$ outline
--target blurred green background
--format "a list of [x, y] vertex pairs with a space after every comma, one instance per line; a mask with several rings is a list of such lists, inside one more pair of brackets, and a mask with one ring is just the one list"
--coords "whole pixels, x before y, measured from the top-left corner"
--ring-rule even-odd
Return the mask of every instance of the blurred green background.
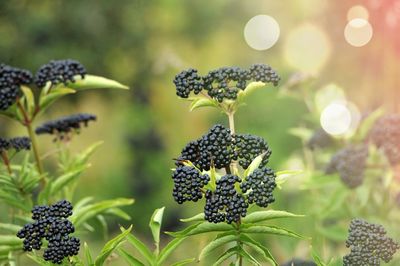
[[[106, 141], [93, 158], [91, 169], [82, 176], [78, 196], [94, 195], [97, 200], [115, 197], [134, 197], [137, 203], [125, 210], [133, 216], [134, 231], [145, 234], [149, 217], [155, 208], [167, 206], [163, 229], [174, 230], [180, 226], [179, 219], [201, 211], [201, 204], [176, 205], [171, 195], [173, 185], [170, 170], [174, 165], [173, 161], [185, 144], [203, 134], [216, 122], [227, 125], [226, 117], [212, 110], [188, 111], [188, 102], [177, 98], [172, 80], [177, 73], [188, 67], [197, 68], [202, 75], [217, 67], [234, 65], [247, 67], [254, 63], [269, 63], [282, 77], [281, 84], [286, 84], [293, 73], [300, 72], [313, 75], [315, 88], [334, 82], [343, 88], [362, 112], [385, 103], [395, 109], [396, 102], [384, 100], [393, 98], [398, 79], [391, 74], [396, 69], [397, 49], [387, 31], [383, 34], [380, 25], [376, 26], [371, 42], [363, 48], [352, 47], [343, 37], [347, 11], [351, 6], [360, 2], [349, 1], [299, 0], [288, 1], [258, 0], [249, 1], [229, 0], [202, 1], [198, 0], [179, 0], [57, 1], [0, 1], [0, 62], [34, 71], [52, 59], [73, 58], [86, 66], [88, 73], [108, 77], [129, 85], [131, 91], [90, 91], [64, 98], [41, 118], [43, 121], [76, 112], [88, 112], [98, 115], [98, 120], [73, 141], [72, 148], [79, 150], [98, 140]], [[282, 95], [279, 88], [269, 87], [254, 94], [236, 116], [237, 132], [261, 135], [268, 141], [273, 151], [270, 163], [272, 168], [279, 170], [286, 166], [288, 157], [303, 144], [288, 132], [289, 128], [298, 126], [307, 109], [303, 101]], [[244, 41], [243, 30], [249, 19], [260, 14], [270, 15], [278, 21], [280, 28], [279, 41], [271, 48], [262, 52], [253, 49]], [[0, 134], [8, 136], [23, 134], [23, 129], [1, 118]], [[273, 207], [277, 209], [281, 205], [291, 210], [292, 193], [284, 189], [276, 192], [279, 200]], [[54, 149], [51, 137], [40, 137], [41, 153]], [[277, 257], [281, 260], [290, 255], [281, 250]], [[378, 20], [371, 9], [371, 21]], [[122, 221], [114, 221], [115, 226]]]

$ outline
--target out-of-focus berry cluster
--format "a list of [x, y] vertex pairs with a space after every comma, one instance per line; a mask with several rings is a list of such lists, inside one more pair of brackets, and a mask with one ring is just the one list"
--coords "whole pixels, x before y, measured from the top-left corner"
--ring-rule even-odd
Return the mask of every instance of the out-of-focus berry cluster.
[[205, 90], [209, 96], [215, 99], [219, 102], [223, 102], [224, 99], [235, 100], [240, 90], [244, 90], [250, 81], [258, 81], [266, 83], [271, 83], [276, 87], [280, 79], [280, 78], [276, 72], [270, 66], [263, 64], [254, 64], [248, 69], [243, 69], [239, 67], [224, 67], [213, 70], [210, 71], [207, 75], [203, 76], [198, 75], [198, 71], [191, 68], [183, 71], [175, 76], [174, 83], [176, 87], [176, 92], [179, 97], [188, 98], [191, 92], [198, 94], [203, 90]]
[[313, 150], [320, 148], [326, 148], [332, 145], [334, 141], [333, 137], [327, 133], [324, 129], [320, 128], [315, 131], [310, 138], [307, 143], [307, 147]]
[[12, 105], [16, 102], [17, 98], [21, 95], [21, 91], [20, 86], [32, 83], [33, 77], [31, 73], [27, 70], [17, 68], [9, 66], [4, 64], [0, 64], [0, 110], [6, 110]]
[[18, 151], [23, 150], [30, 150], [31, 146], [31, 142], [30, 138], [26, 137], [16, 137], [10, 139], [0, 138], [0, 152], [2, 151], [6, 151], [12, 149], [13, 149], [18, 152]]
[[32, 210], [32, 218], [34, 222], [26, 224], [17, 234], [19, 238], [24, 239], [23, 246], [24, 251], [40, 250], [43, 244], [43, 237], [48, 243], [47, 247], [44, 252], [43, 257], [46, 261], [50, 261], [57, 264], [61, 264], [64, 258], [78, 254], [80, 246], [80, 242], [78, 238], [70, 236], [71, 233], [74, 233], [75, 229], [72, 223], [67, 218], [72, 215], [72, 207], [71, 203], [65, 200], [62, 200], [50, 206], [42, 205], [35, 206]]
[[89, 121], [96, 121], [97, 117], [95, 115], [84, 113], [79, 113], [72, 115], [62, 117], [56, 120], [49, 121], [36, 128], [35, 133], [39, 135], [40, 134], [56, 134], [60, 140], [64, 139], [67, 134], [74, 131], [79, 133], [79, 128], [80, 130], [83, 124], [87, 128]]
[[372, 265], [380, 265], [382, 261], [388, 263], [396, 252], [400, 247], [399, 243], [398, 243], [386, 235], [386, 231], [382, 225], [369, 223], [360, 219], [353, 219], [350, 224], [348, 238], [346, 242], [346, 247], [350, 248], [350, 253], [343, 258], [344, 266], [354, 266], [361, 265], [359, 266]]
[[35, 76], [35, 84], [40, 88], [46, 85], [47, 82], [51, 82], [53, 86], [60, 83], [66, 84], [65, 85], [69, 82], [75, 82], [75, 76], [79, 75], [83, 79], [86, 74], [86, 70], [84, 66], [79, 62], [75, 60], [67, 59], [65, 60], [53, 60], [48, 63], [41, 66], [37, 72]]
[[[176, 163], [177, 167], [173, 173], [174, 186], [173, 195], [175, 200], [180, 204], [186, 201], [197, 201], [205, 195], [206, 203], [204, 208], [205, 220], [216, 223], [221, 222], [237, 222], [246, 215], [249, 204], [255, 204], [261, 207], [267, 207], [270, 203], [274, 202], [273, 191], [276, 186], [275, 179], [276, 175], [272, 169], [266, 167], [271, 151], [266, 141], [260, 137], [247, 134], [243, 134], [231, 135], [230, 130], [221, 125], [217, 124], [212, 127], [207, 133], [200, 138], [187, 144], [178, 158]], [[231, 164], [238, 160], [239, 164], [243, 169], [247, 169], [253, 160], [260, 155], [264, 155], [263, 159], [258, 168], [242, 179], [238, 176], [231, 174]], [[217, 179], [214, 184], [210, 184], [211, 178], [203, 172], [211, 170], [211, 168], [218, 169], [225, 169], [226, 174]]]

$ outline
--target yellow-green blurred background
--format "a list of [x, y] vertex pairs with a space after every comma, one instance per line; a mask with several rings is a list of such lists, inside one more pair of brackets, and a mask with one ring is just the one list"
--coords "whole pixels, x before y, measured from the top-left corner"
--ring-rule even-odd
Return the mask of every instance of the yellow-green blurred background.
[[[174, 165], [173, 160], [187, 142], [200, 136], [215, 122], [227, 124], [226, 117], [213, 110], [188, 111], [188, 102], [177, 98], [172, 81], [176, 73], [191, 66], [203, 74], [214, 68], [235, 65], [248, 68], [253, 63], [269, 63], [282, 77], [281, 84], [285, 84], [293, 73], [299, 72], [313, 75], [315, 88], [333, 83], [345, 90], [350, 99], [363, 113], [385, 103], [391, 111], [396, 108], [399, 51], [396, 37], [397, 13], [387, 15], [395, 1], [361, 1], [294, 0], [290, 1], [256, 0], [247, 1], [231, 0], [139, 0], [35, 1], [0, 1], [0, 60], [4, 63], [34, 71], [49, 60], [69, 58], [76, 59], [86, 66], [88, 73], [108, 77], [128, 85], [131, 91], [89, 91], [66, 97], [41, 117], [42, 121], [77, 112], [89, 112], [97, 115], [99, 120], [74, 139], [72, 146], [78, 150], [98, 140], [106, 141], [92, 159], [92, 168], [81, 177], [78, 197], [92, 195], [97, 199], [106, 199], [114, 197], [134, 197], [137, 203], [125, 210], [133, 216], [134, 230], [144, 237], [151, 237], [147, 230], [148, 219], [155, 208], [167, 206], [163, 229], [175, 230], [180, 226], [178, 219], [201, 211], [201, 204], [188, 203], [181, 206], [175, 203], [171, 195], [173, 185], [170, 170]], [[268, 87], [249, 98], [236, 117], [237, 131], [260, 135], [268, 141], [273, 152], [269, 165], [275, 169], [282, 169], [290, 155], [302, 145], [298, 139], [287, 132], [289, 128], [298, 126], [306, 111], [303, 101], [282, 95], [279, 88]], [[272, 16], [279, 23], [280, 33], [277, 43], [268, 50], [256, 51], [247, 44], [243, 34], [246, 23], [253, 17], [262, 14]], [[369, 21], [373, 28], [372, 39], [363, 47], [353, 47], [345, 38], [343, 33], [348, 21], [348, 10], [355, 5], [363, 5], [369, 12]], [[0, 134], [7, 136], [25, 134], [19, 126], [1, 118]], [[281, 205], [290, 208], [293, 198], [284, 189], [276, 192], [280, 201], [272, 207], [277, 208]], [[51, 137], [41, 136], [39, 140], [42, 154], [54, 148]], [[282, 251], [277, 257], [282, 260], [291, 255]], [[110, 227], [114, 231], [118, 223], [128, 223], [115, 220]]]

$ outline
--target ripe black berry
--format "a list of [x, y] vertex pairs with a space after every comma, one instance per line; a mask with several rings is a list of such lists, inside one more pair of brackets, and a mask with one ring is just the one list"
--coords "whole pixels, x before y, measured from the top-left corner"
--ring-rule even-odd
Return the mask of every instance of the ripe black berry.
[[174, 81], [173, 81], [176, 87], [176, 94], [180, 97], [184, 98], [188, 98], [190, 93], [192, 91], [196, 94], [198, 94], [203, 88], [203, 82], [201, 76], [198, 75], [197, 70], [191, 68], [186, 70], [185, 70], [175, 76]]
[[269, 66], [264, 64], [255, 64], [251, 66], [249, 70], [251, 78], [256, 81], [260, 81], [266, 83], [273, 83], [275, 87], [276, 86], [277, 86], [280, 80], [280, 78], [278, 74]]
[[262, 162], [260, 166], [261, 167], [267, 164], [270, 156], [271, 155], [271, 151], [267, 142], [261, 137], [249, 134], [236, 134], [234, 137], [235, 153], [239, 161], [240, 166], [241, 166], [246, 170], [253, 160], [258, 156], [265, 153]]
[[326, 169], [326, 173], [330, 174], [338, 172], [340, 176], [343, 183], [350, 188], [355, 188], [361, 185], [363, 181], [364, 177], [364, 172], [366, 167], [366, 163], [368, 156], [368, 147], [365, 145], [360, 145], [356, 146], [349, 146], [344, 148], [336, 153], [332, 158]]
[[205, 197], [206, 197], [206, 203], [204, 208], [205, 220], [210, 222], [217, 223], [226, 221], [227, 223], [238, 222], [240, 219], [240, 217], [245, 217], [247, 213], [248, 204], [243, 196], [237, 192], [235, 188], [235, 184], [241, 182], [241, 179], [237, 176], [228, 174], [220, 178], [216, 183], [216, 189], [213, 193], [211, 190], [207, 190]]
[[25, 225], [17, 234], [19, 238], [24, 239], [23, 246], [24, 251], [40, 250], [43, 243], [43, 238], [48, 241], [48, 246], [45, 250], [43, 256], [46, 261], [50, 261], [60, 265], [65, 257], [77, 255], [79, 251], [80, 243], [79, 239], [69, 236], [72, 233], [74, 233], [75, 229], [72, 223], [66, 218], [72, 215], [72, 207], [71, 203], [65, 200], [62, 200], [50, 206], [42, 205], [35, 206], [32, 210], [32, 218], [34, 221]]
[[172, 176], [174, 183], [173, 196], [176, 202], [180, 204], [186, 201], [193, 201], [195, 202], [202, 198], [203, 194], [201, 189], [210, 181], [210, 177], [207, 175], [201, 175], [198, 170], [192, 167], [186, 166], [179, 166], [174, 172]]
[[57, 134], [61, 140], [67, 133], [73, 131], [77, 131], [82, 127], [82, 123], [86, 127], [90, 121], [95, 121], [96, 117], [95, 115], [83, 113], [71, 115], [70, 116], [62, 117], [56, 120], [49, 121], [36, 128], [35, 132], [39, 135], [40, 134]]
[[53, 85], [57, 84], [62, 83], [66, 85], [69, 82], [75, 82], [75, 76], [80, 75], [82, 80], [86, 74], [86, 70], [84, 66], [79, 62], [75, 60], [68, 59], [64, 60], [53, 60], [46, 64], [40, 67], [38, 71], [35, 76], [35, 84], [40, 88], [45, 86], [49, 80]]
[[326, 131], [321, 128], [317, 130], [316, 130], [308, 141], [306, 146], [313, 150], [319, 148], [325, 148], [330, 146], [333, 144], [333, 140], [332, 136], [327, 133], [326, 132]]
[[399, 243], [398, 243], [386, 235], [386, 231], [382, 225], [369, 223], [360, 219], [353, 219], [350, 224], [348, 238], [346, 242], [346, 247], [350, 248], [350, 253], [343, 258], [344, 266], [363, 265], [380, 265], [382, 260], [387, 263], [391, 260], [393, 256], [400, 247]]
[[31, 142], [30, 138], [26, 137], [16, 137], [14, 138], [8, 139], [0, 138], [0, 151], [4, 150], [3, 151], [11, 149], [15, 149], [15, 151], [25, 150], [29, 150], [31, 146]]
[[17, 99], [21, 94], [20, 86], [24, 84], [28, 84], [32, 83], [32, 74], [27, 70], [12, 67], [4, 64], [0, 64], [0, 110], [6, 110], [15, 103]]
[[275, 180], [276, 176], [273, 170], [267, 167], [263, 167], [255, 170], [251, 175], [247, 176], [243, 182], [241, 183], [240, 187], [243, 193], [249, 192], [247, 198], [249, 203], [255, 203], [261, 207], [267, 207], [270, 203], [274, 203], [275, 199], [273, 196], [273, 192], [276, 186]]
[[390, 115], [386, 115], [377, 120], [372, 128], [369, 133], [368, 139], [379, 148], [381, 148], [384, 152], [389, 161], [393, 165], [400, 164], [400, 115], [396, 114], [392, 114]]

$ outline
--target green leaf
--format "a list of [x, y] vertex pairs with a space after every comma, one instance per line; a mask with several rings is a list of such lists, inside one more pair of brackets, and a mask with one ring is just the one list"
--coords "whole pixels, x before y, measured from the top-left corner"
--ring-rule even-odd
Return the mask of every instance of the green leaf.
[[241, 230], [241, 232], [246, 233], [255, 233], [259, 234], [260, 233], [285, 236], [296, 238], [304, 238], [304, 237], [296, 233], [280, 227], [267, 225], [251, 225], [247, 224]]
[[149, 226], [151, 230], [154, 241], [157, 247], [158, 247], [160, 238], [160, 230], [162, 222], [163, 215], [165, 207], [161, 207], [163, 208], [156, 209], [153, 214], [150, 220], [149, 225]]
[[74, 227], [78, 227], [86, 221], [91, 218], [92, 218], [97, 215], [106, 211], [111, 208], [130, 205], [134, 203], [134, 199], [120, 198], [116, 198], [118, 199], [107, 200], [98, 202], [93, 204], [87, 205], [79, 209], [74, 211], [73, 215], [70, 218], [71, 222], [76, 226]]
[[13, 246], [18, 245], [22, 247], [23, 240], [14, 235], [0, 235], [0, 245], [2, 245]]
[[280, 171], [276, 172], [276, 177], [275, 181], [277, 185], [278, 188], [281, 189], [283, 184], [286, 182], [289, 177], [304, 173], [303, 172], [303, 170], [282, 170], [284, 171]]
[[236, 235], [225, 235], [223, 236], [217, 236], [214, 240], [204, 247], [200, 253], [198, 260], [200, 261], [204, 259], [205, 257], [209, 256], [211, 252], [216, 251], [214, 250], [229, 243], [238, 240], [238, 236]]
[[62, 97], [66, 95], [75, 93], [76, 91], [72, 89], [68, 88], [54, 88], [56, 89], [52, 89], [49, 94], [41, 96], [39, 102], [39, 113], [41, 113], [48, 109], [53, 103]]
[[70, 183], [74, 181], [83, 171], [87, 169], [89, 165], [86, 165], [82, 166], [73, 171], [67, 173], [59, 177], [52, 182], [50, 188], [50, 194], [48, 195], [54, 195], [59, 192]]
[[199, 108], [204, 107], [218, 107], [218, 104], [215, 100], [207, 98], [200, 97], [202, 98], [195, 98], [192, 102], [190, 106], [190, 111], [192, 111]]
[[253, 223], [257, 223], [266, 221], [274, 219], [287, 218], [293, 218], [304, 217], [304, 215], [299, 215], [291, 213], [285, 211], [271, 210], [268, 210], [264, 211], [259, 211], [253, 212], [248, 215], [242, 219], [242, 224]]
[[251, 94], [255, 91], [263, 88], [267, 85], [266, 84], [262, 82], [252, 82], [248, 84], [244, 90], [239, 90], [237, 97], [238, 102], [242, 102], [244, 99], [246, 97]]
[[32, 115], [35, 107], [35, 103], [34, 96], [31, 89], [30, 88], [25, 86], [21, 86], [21, 89], [24, 95], [24, 99], [26, 104], [27, 110], [27, 112], [30, 114], [30, 118]]
[[91, 266], [95, 265], [94, 264], [94, 260], [93, 262], [92, 256], [90, 252], [90, 250], [87, 243], [85, 241], [84, 245], [84, 249], [85, 257], [86, 265]]
[[222, 254], [221, 255], [213, 265], [214, 266], [220, 265], [223, 262], [232, 256], [236, 255], [239, 251], [237, 246], [236, 246], [229, 249]]
[[242, 248], [239, 249], [239, 254], [248, 261], [254, 265], [259, 266], [261, 266], [261, 264], [252, 256], [245, 250]]
[[244, 173], [244, 177], [246, 177], [250, 175], [257, 169], [258, 169], [263, 159], [266, 154], [266, 152], [259, 155], [255, 158], [253, 160], [245, 171]]
[[354, 139], [360, 141], [364, 140], [372, 127], [379, 118], [383, 115], [384, 115], [384, 110], [383, 108], [379, 108], [375, 110], [370, 114], [369, 113], [368, 117], [363, 120], [362, 121], [354, 137]]
[[304, 141], [308, 141], [311, 137], [313, 133], [313, 131], [307, 128], [302, 127], [299, 127], [295, 128], [290, 128], [288, 132], [292, 135], [297, 137]]
[[142, 262], [131, 255], [125, 250], [121, 248], [118, 249], [118, 254], [125, 259], [127, 263], [131, 266], [146, 266]]
[[8, 193], [2, 190], [0, 190], [0, 202], [1, 200], [3, 201], [7, 204], [14, 207], [18, 208], [26, 212], [30, 212], [31, 208], [26, 202], [21, 202], [21, 200], [16, 199], [15, 195], [11, 195]]
[[224, 223], [216, 223], [218, 224], [206, 222], [203, 222], [190, 226], [185, 229], [181, 231], [175, 232], [168, 232], [166, 233], [174, 237], [184, 237], [194, 235], [211, 232], [224, 232], [229, 231], [234, 229], [233, 225], [231, 225]]
[[176, 248], [187, 238], [185, 237], [181, 238], [178, 238], [174, 239], [167, 244], [162, 250], [159, 255], [157, 261], [158, 265], [162, 265], [163, 263]]
[[140, 253], [147, 261], [150, 265], [154, 260], [154, 258], [152, 253], [144, 243], [142, 242], [132, 234], [128, 234], [130, 235], [127, 235], [127, 241], [137, 249]]
[[9, 231], [13, 233], [17, 233], [22, 227], [17, 225], [12, 224], [0, 223], [0, 230], [2, 230]]
[[312, 256], [314, 261], [317, 265], [318, 266], [326, 266], [326, 265], [322, 260], [314, 249], [313, 248], [311, 254]]
[[91, 145], [78, 155], [75, 160], [75, 164], [83, 164], [87, 162], [87, 161], [90, 157], [97, 149], [99, 147], [105, 142], [103, 141], [99, 141]]
[[78, 90], [97, 89], [124, 89], [126, 90], [130, 88], [116, 81], [102, 77], [93, 75], [85, 75], [84, 80], [83, 78], [82, 80], [80, 76], [75, 76], [75, 82], [71, 82], [67, 83], [67, 87]]
[[186, 265], [195, 261], [195, 258], [190, 258], [192, 259], [186, 259], [175, 263], [170, 266], [181, 266]]
[[129, 234], [132, 228], [132, 224], [128, 229], [122, 231], [122, 233], [117, 236], [106, 243], [102, 250], [101, 251], [98, 257], [96, 258], [95, 263], [96, 266], [101, 266], [109, 255], [124, 241]]
[[107, 210], [103, 213], [113, 215], [121, 218], [125, 220], [131, 220], [131, 216], [125, 212], [118, 208], [111, 208]]
[[16, 104], [15, 104], [11, 106], [6, 110], [0, 110], [0, 115], [12, 120], [17, 121], [22, 121], [18, 115], [17, 116], [17, 111]]
[[45, 260], [37, 255], [33, 254], [27, 254], [28, 257], [39, 265], [43, 266], [54, 265], [53, 263], [45, 261]]
[[189, 222], [200, 221], [204, 221], [204, 213], [200, 213], [192, 217], [184, 219], [180, 219], [181, 222]]
[[245, 234], [241, 234], [240, 236], [240, 240], [246, 245], [250, 247], [257, 252], [262, 255], [264, 259], [271, 263], [272, 265], [277, 266], [279, 265], [269, 250], [262, 244], [258, 242], [249, 236]]

